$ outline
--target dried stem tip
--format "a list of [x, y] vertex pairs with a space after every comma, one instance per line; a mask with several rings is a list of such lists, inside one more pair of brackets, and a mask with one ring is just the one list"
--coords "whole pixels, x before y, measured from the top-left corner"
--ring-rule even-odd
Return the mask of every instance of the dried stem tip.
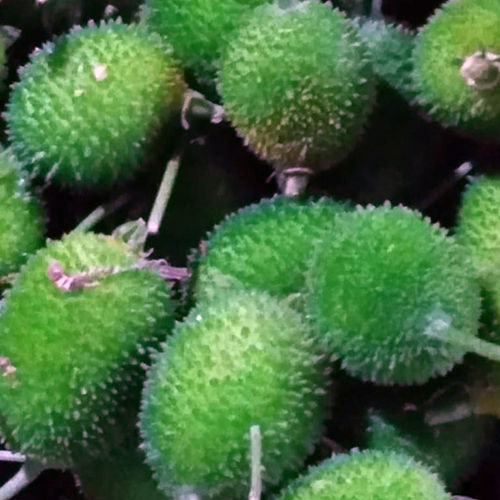
[[460, 73], [467, 85], [479, 90], [488, 90], [500, 86], [500, 55], [486, 51], [478, 51], [473, 54], [465, 58], [460, 69]]

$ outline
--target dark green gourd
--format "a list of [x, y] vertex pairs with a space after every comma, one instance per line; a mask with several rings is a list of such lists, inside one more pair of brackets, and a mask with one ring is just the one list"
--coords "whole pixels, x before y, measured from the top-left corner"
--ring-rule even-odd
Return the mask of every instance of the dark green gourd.
[[77, 29], [34, 52], [29, 63], [21, 69], [19, 82], [11, 92], [6, 115], [11, 143], [19, 158], [41, 174], [67, 184], [86, 186], [108, 186], [119, 180], [129, 177], [138, 168], [159, 128], [180, 109], [185, 88], [180, 70], [172, 58], [169, 48], [141, 27], [111, 22], [97, 26], [93, 25]]
[[331, 167], [349, 152], [360, 136], [372, 107], [374, 95], [374, 79], [367, 50], [355, 28], [339, 11], [315, 1], [291, 2], [284, 8], [277, 3], [255, 8], [249, 20], [232, 41], [223, 57], [219, 80], [224, 107], [232, 123], [247, 145], [262, 158], [271, 163], [278, 172], [293, 168], [304, 168], [317, 172]]
[[43, 244], [43, 217], [41, 208], [37, 200], [27, 192], [27, 179], [22, 173], [19, 163], [9, 150], [0, 151], [0, 278], [8, 273], [15, 272], [26, 260], [27, 256]]
[[240, 25], [244, 24], [248, 15], [254, 7], [271, 1], [265, 0], [145, 0], [143, 16], [146, 24], [150, 30], [158, 34], [168, 43], [172, 45], [175, 55], [186, 70], [188, 76], [192, 76], [202, 90], [206, 92], [213, 98], [216, 94], [216, 76], [219, 69], [221, 56]]

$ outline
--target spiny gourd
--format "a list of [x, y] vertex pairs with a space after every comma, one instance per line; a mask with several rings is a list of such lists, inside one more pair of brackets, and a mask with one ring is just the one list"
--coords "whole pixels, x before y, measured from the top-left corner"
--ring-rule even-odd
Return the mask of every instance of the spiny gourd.
[[308, 275], [308, 293], [306, 299], [309, 312], [322, 334], [321, 339], [342, 361], [342, 365], [350, 374], [379, 383], [412, 383], [421, 382], [450, 370], [474, 344], [481, 343], [476, 337], [480, 312], [480, 293], [464, 250], [443, 230], [409, 209], [385, 205], [377, 208], [370, 207], [337, 216], [335, 234], [320, 241]]
[[148, 264], [120, 238], [89, 233], [72, 232], [59, 241], [53, 241], [30, 258], [9, 292], [0, 319], [0, 403], [3, 421], [2, 433], [12, 448], [51, 466], [68, 466], [93, 453], [101, 454], [100, 439], [120, 410], [120, 404], [135, 398], [137, 403], [144, 372], [143, 363], [149, 362], [149, 350], [157, 345], [170, 329], [172, 315], [169, 288], [157, 273], [148, 268]]
[[415, 35], [401, 26], [391, 24], [382, 20], [355, 18], [354, 25], [359, 28], [359, 33], [369, 49], [369, 53], [375, 73], [379, 80], [397, 91], [404, 97], [409, 100], [413, 97], [413, 87], [412, 74], [413, 70], [412, 55]]
[[10, 150], [2, 150], [0, 156], [0, 277], [15, 271], [25, 262], [27, 255], [33, 252], [43, 244], [43, 218], [41, 208], [36, 200], [26, 190], [26, 178], [22, 174], [20, 166]]
[[336, 215], [348, 208], [346, 204], [324, 198], [316, 201], [302, 201], [284, 197], [274, 197], [249, 206], [229, 216], [207, 236], [206, 241], [202, 244], [203, 254], [195, 264], [195, 292], [198, 300], [217, 295], [221, 287], [232, 286], [241, 286], [248, 289], [259, 289], [281, 297], [300, 292], [304, 286], [306, 266], [314, 247], [314, 242], [325, 232], [330, 234], [334, 232]]
[[421, 500], [450, 500], [450, 496], [446, 493], [442, 484], [437, 477], [421, 465], [404, 455], [374, 451], [365, 451], [339, 455], [324, 463], [319, 466], [311, 468], [308, 473], [290, 485], [286, 491], [277, 500]]
[[216, 75], [220, 65], [220, 58], [234, 32], [244, 20], [252, 8], [264, 3], [269, 3], [270, 0], [187, 0], [180, 2], [176, 0], [145, 0], [143, 16], [146, 24], [150, 30], [157, 33], [173, 47], [175, 55], [182, 63], [188, 73], [194, 76], [202, 90], [209, 92], [211, 97], [216, 93], [215, 88]]
[[482, 281], [488, 281], [496, 275], [496, 280], [500, 281], [500, 177], [482, 177], [473, 181], [464, 194], [459, 214], [459, 218], [456, 233], [458, 241], [467, 249], [478, 275]]
[[99, 25], [92, 25], [74, 30], [34, 52], [29, 63], [20, 70], [20, 82], [12, 89], [6, 115], [12, 147], [21, 160], [37, 171], [67, 184], [105, 186], [130, 176], [140, 164], [155, 133], [181, 107], [184, 88], [181, 72], [172, 58], [169, 48], [141, 27], [114, 22]]
[[450, 487], [458, 482], [465, 474], [469, 473], [479, 458], [486, 433], [486, 419], [474, 416], [451, 422], [433, 426], [425, 425], [423, 421], [417, 421], [407, 422], [404, 417], [397, 420], [388, 418], [385, 414], [378, 412], [371, 412], [368, 417], [367, 438], [366, 446], [370, 449], [405, 454], [422, 463], [437, 474]]
[[433, 118], [445, 125], [453, 126], [462, 131], [487, 140], [497, 140], [500, 133], [500, 3], [496, 0], [450, 0], [442, 6], [424, 27], [418, 37], [414, 54], [414, 78], [418, 102], [426, 109]]
[[283, 303], [262, 292], [232, 291], [220, 294], [217, 299], [203, 303], [193, 310], [183, 322], [178, 324], [164, 351], [156, 357], [143, 394], [140, 428], [144, 441], [147, 460], [155, 473], [161, 489], [172, 494], [193, 493], [212, 498], [245, 498], [250, 488], [250, 426], [259, 425], [262, 438], [262, 458], [264, 487], [279, 483], [284, 474], [299, 468], [320, 433], [325, 411], [326, 377], [325, 366], [302, 317]]
[[233, 40], [223, 56], [219, 82], [224, 107], [232, 123], [247, 145], [280, 172], [287, 169], [300, 168], [316, 171], [327, 169], [341, 159], [353, 146], [361, 134], [371, 109], [374, 95], [374, 82], [367, 50], [355, 29], [340, 12], [315, 1], [293, 2], [282, 8], [278, 3], [257, 7]]

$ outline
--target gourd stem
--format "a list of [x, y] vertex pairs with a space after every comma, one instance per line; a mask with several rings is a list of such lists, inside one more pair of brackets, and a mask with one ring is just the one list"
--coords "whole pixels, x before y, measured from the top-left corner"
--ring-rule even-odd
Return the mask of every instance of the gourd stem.
[[93, 228], [96, 224], [102, 220], [105, 215], [105, 210], [103, 206], [99, 206], [94, 210], [87, 216], [75, 227], [74, 231], [85, 232]]
[[150, 216], [147, 225], [147, 230], [148, 234], [157, 234], [167, 206], [178, 173], [180, 161], [180, 154], [176, 154], [167, 164]]
[[460, 421], [470, 417], [476, 413], [474, 406], [471, 402], [460, 402], [453, 407], [442, 410], [432, 410], [425, 413], [424, 420], [427, 425], [434, 426]]
[[9, 500], [17, 494], [28, 485], [37, 478], [39, 474], [46, 468], [42, 464], [33, 461], [27, 460], [24, 464], [14, 476], [2, 486], [0, 488], [0, 500]]
[[382, 8], [382, 0], [372, 0], [371, 11], [370, 17], [378, 20], [383, 19]]
[[493, 53], [488, 51], [477, 51], [464, 59], [460, 68], [460, 73], [462, 77], [467, 85], [478, 90], [491, 90], [496, 88], [500, 88], [500, 54]]
[[214, 124], [220, 123], [227, 118], [223, 107], [210, 101], [202, 94], [196, 91], [190, 89], [185, 94], [184, 100], [181, 113], [181, 122], [182, 126], [185, 130], [189, 130], [194, 123], [199, 122], [208, 122]]
[[472, 337], [468, 338], [462, 338], [457, 341], [465, 347], [467, 347], [469, 351], [491, 360], [494, 361], [500, 362], [500, 345], [495, 344], [484, 340], [477, 337]]
[[250, 427], [251, 453], [251, 489], [249, 495], [249, 500], [260, 500], [262, 491], [261, 463], [262, 455], [262, 450], [260, 428], [257, 424]]
[[303, 195], [308, 185], [309, 180], [313, 173], [309, 168], [296, 167], [294, 168], [287, 168], [287, 169], [277, 173], [277, 178], [278, 186], [284, 195], [290, 197], [295, 197]]
[[85, 232], [90, 230], [105, 217], [113, 213], [118, 210], [127, 203], [130, 199], [130, 194], [124, 194], [111, 202], [104, 205], [99, 206], [94, 210], [87, 216], [75, 227], [73, 231], [78, 231]]
[[176, 495], [175, 500], [200, 500], [200, 498], [198, 494], [191, 492], [185, 493], [187, 492], [183, 492]]
[[8, 450], [1, 450], [0, 453], [0, 461], [3, 462], [24, 462], [27, 460], [26, 459], [25, 455], [18, 453], [12, 452]]
[[495, 344], [484, 340], [471, 334], [465, 333], [450, 326], [449, 320], [445, 317], [437, 319], [430, 324], [428, 329], [424, 331], [424, 335], [457, 346], [464, 348], [467, 352], [474, 353], [478, 355], [494, 361], [500, 362], [500, 345]]

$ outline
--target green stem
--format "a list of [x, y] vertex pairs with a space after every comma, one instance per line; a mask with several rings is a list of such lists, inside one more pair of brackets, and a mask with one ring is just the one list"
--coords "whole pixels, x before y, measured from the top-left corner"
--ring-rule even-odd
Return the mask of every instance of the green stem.
[[17, 494], [37, 478], [39, 474], [46, 468], [42, 464], [33, 461], [27, 460], [24, 464], [14, 476], [2, 486], [0, 488], [0, 500], [9, 500]]
[[113, 213], [119, 209], [124, 205], [130, 200], [130, 194], [125, 194], [116, 199], [111, 202], [104, 205], [99, 206], [94, 210], [87, 216], [75, 227], [73, 231], [78, 231], [85, 232], [90, 230], [94, 228], [96, 224], [100, 222], [104, 217], [109, 215]]
[[424, 335], [433, 338], [446, 342], [453, 345], [462, 347], [465, 351], [476, 354], [494, 361], [500, 362], [500, 345], [495, 344], [484, 340], [471, 334], [467, 334], [452, 327], [450, 318], [442, 312], [429, 324], [428, 328], [424, 331]]
[[469, 337], [462, 334], [456, 339], [454, 337], [451, 341], [466, 348], [467, 348], [469, 352], [472, 352], [478, 355], [494, 361], [500, 362], [500, 345], [495, 344], [473, 336]]
[[148, 234], [157, 234], [167, 206], [178, 173], [180, 161], [180, 154], [178, 154], [168, 162], [154, 203], [147, 225]]
[[101, 221], [105, 215], [105, 211], [103, 206], [99, 206], [87, 216], [74, 228], [74, 232], [86, 232], [94, 227], [97, 223]]

